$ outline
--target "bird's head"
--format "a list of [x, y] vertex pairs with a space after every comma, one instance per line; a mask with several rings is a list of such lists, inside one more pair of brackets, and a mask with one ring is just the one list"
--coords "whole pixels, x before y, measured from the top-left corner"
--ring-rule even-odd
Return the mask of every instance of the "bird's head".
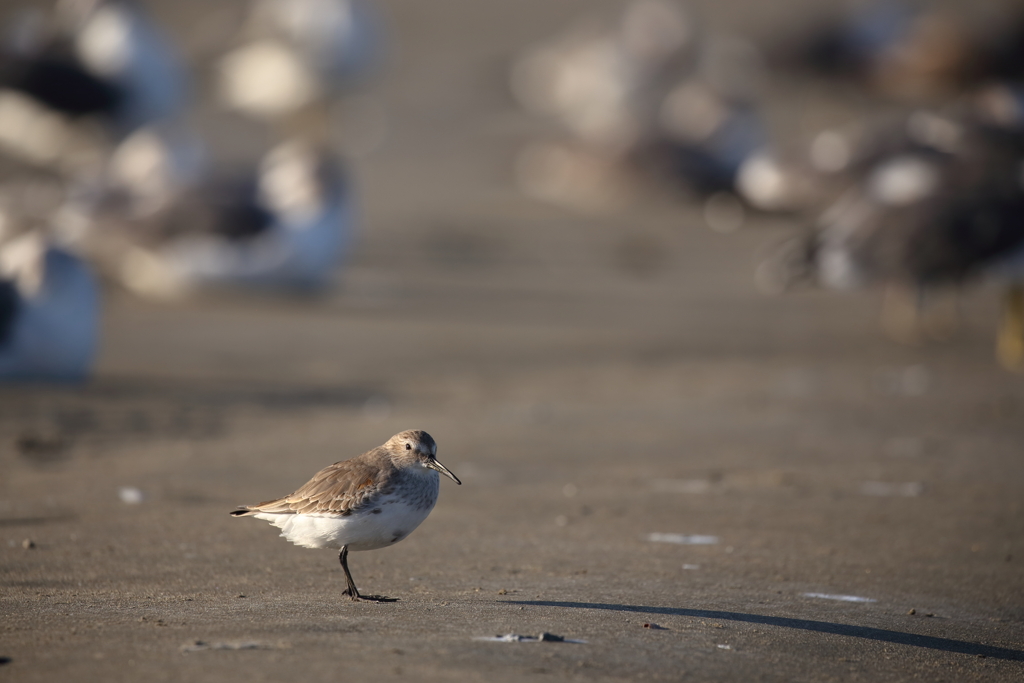
[[405, 467], [419, 467], [436, 471], [450, 478], [457, 484], [462, 484], [458, 478], [436, 459], [437, 446], [434, 440], [427, 432], [420, 430], [408, 430], [399, 433], [392, 437], [384, 444], [384, 448], [391, 454], [392, 458], [397, 465]]

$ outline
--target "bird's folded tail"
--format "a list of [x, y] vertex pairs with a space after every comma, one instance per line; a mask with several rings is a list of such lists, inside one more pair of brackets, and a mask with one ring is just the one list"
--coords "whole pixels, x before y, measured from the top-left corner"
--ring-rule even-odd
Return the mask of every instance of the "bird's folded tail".
[[239, 506], [239, 508], [230, 512], [231, 516], [238, 516], [257, 515], [264, 513], [292, 514], [296, 512], [290, 505], [287, 498], [282, 498], [262, 502], [249, 506]]

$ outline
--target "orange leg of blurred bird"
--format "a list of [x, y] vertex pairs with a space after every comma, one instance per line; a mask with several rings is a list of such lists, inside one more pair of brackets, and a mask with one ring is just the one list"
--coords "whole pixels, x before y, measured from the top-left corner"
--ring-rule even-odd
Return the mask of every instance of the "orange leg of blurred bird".
[[921, 326], [928, 338], [937, 341], [945, 341], [952, 337], [960, 325], [960, 288], [943, 288], [941, 289], [930, 289], [922, 294]]
[[922, 295], [919, 289], [896, 283], [891, 283], [886, 286], [883, 294], [882, 307], [880, 319], [881, 326], [886, 335], [898, 343], [909, 345], [919, 345], [922, 340], [921, 307]]
[[1006, 369], [1017, 372], [1024, 372], [1024, 284], [1015, 284], [1008, 287], [1004, 295], [1003, 310], [997, 337], [996, 354], [1001, 365]]
[[884, 291], [881, 316], [881, 325], [885, 333], [893, 340], [903, 344], [915, 346], [930, 340], [943, 341], [951, 337], [959, 325], [959, 290], [917, 287], [891, 282]]

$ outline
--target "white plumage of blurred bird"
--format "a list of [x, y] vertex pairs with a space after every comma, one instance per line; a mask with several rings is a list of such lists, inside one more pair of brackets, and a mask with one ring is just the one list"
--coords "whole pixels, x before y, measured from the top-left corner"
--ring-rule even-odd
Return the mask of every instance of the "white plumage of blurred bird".
[[218, 98], [228, 107], [260, 120], [285, 123], [309, 109], [323, 104], [366, 78], [380, 60], [382, 36], [380, 22], [372, 6], [365, 0], [252, 0], [236, 45], [219, 59], [216, 79]]

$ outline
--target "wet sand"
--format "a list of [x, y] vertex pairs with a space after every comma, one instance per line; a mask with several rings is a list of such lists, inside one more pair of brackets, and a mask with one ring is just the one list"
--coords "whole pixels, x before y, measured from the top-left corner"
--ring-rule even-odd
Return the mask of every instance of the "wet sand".
[[[710, 232], [695, 205], [656, 193], [613, 212], [584, 216], [525, 199], [513, 183], [513, 158], [522, 144], [553, 129], [516, 109], [504, 78], [514, 50], [559, 28], [583, 3], [448, 2], [385, 2], [396, 52], [372, 93], [387, 111], [387, 141], [354, 164], [366, 224], [358, 248], [331, 295], [307, 299], [222, 296], [178, 304], [149, 304], [111, 290], [106, 304], [102, 353], [93, 382], [81, 387], [2, 387], [0, 396], [0, 679], [14, 681], [519, 680], [1021, 680], [1024, 664], [1024, 382], [998, 368], [991, 357], [998, 291], [984, 286], [966, 295], [963, 326], [949, 341], [909, 349], [889, 341], [878, 331], [876, 296], [810, 292], [772, 298], [757, 293], [751, 272], [764, 250], [794, 229], [788, 219], [756, 217], [734, 235]], [[290, 492], [324, 465], [365, 451], [408, 427], [428, 430], [439, 443], [438, 456], [465, 484], [442, 481], [439, 505], [414, 535], [391, 549], [352, 554], [349, 565], [361, 590], [399, 598], [388, 604], [350, 603], [335, 553], [296, 548], [261, 521], [229, 518], [229, 509]], [[499, 643], [473, 638], [543, 631], [587, 643]], [[652, 541], [651, 534], [712, 537], [697, 545]], [[756, 8], [735, 21], [748, 27], [778, 16]]]

